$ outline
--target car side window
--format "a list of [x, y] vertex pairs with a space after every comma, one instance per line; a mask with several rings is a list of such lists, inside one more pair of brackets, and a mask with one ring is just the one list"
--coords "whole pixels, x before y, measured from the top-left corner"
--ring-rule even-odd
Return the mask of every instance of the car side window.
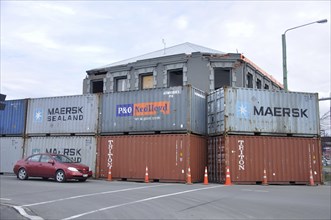
[[40, 163], [41, 162], [46, 162], [47, 163], [51, 158], [47, 155], [41, 155]]
[[28, 161], [33, 162], [39, 162], [40, 156], [41, 155], [35, 155], [30, 157], [29, 156]]

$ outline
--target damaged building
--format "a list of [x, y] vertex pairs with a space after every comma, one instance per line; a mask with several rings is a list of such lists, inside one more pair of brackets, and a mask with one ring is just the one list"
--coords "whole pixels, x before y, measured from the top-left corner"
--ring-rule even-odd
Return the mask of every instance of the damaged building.
[[83, 94], [96, 93], [103, 93], [138, 90], [157, 88], [165, 88], [169, 87], [190, 85], [208, 93], [224, 86], [240, 87], [273, 90], [279, 90], [283, 88], [282, 84], [280, 83], [240, 53], [226, 53], [187, 42], [182, 44], [166, 48], [150, 53], [86, 71], [87, 75], [83, 82]]

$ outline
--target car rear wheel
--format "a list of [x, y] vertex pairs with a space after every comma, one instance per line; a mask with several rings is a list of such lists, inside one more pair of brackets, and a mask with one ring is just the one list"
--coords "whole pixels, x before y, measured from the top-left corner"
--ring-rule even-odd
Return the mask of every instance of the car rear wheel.
[[65, 182], [66, 180], [65, 174], [63, 170], [58, 170], [56, 173], [56, 177], [55, 178], [57, 182]]
[[22, 168], [18, 171], [18, 175], [17, 175], [20, 180], [26, 180], [28, 177], [26, 170], [23, 168]]

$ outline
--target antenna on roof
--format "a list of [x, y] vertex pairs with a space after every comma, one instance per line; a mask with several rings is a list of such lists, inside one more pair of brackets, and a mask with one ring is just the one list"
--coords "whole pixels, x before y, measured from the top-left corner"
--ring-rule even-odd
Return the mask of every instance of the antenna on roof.
[[164, 54], [166, 54], [166, 43], [164, 39], [162, 39], [162, 43], [164, 44]]

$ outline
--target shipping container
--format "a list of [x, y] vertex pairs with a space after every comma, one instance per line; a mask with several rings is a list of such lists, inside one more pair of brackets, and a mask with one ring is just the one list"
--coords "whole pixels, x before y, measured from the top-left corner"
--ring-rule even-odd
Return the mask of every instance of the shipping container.
[[272, 134], [285, 134], [301, 136], [316, 136], [320, 134], [319, 121], [319, 116], [318, 93], [304, 93], [264, 90], [241, 88], [236, 88], [226, 87], [218, 90], [208, 95], [208, 135], [217, 135], [225, 133], [253, 134], [259, 133]]
[[0, 173], [13, 173], [13, 168], [16, 162], [22, 158], [23, 156], [23, 149], [24, 141], [23, 137], [0, 137]]
[[28, 104], [27, 125], [27, 134], [31, 136], [43, 134], [93, 134], [97, 133], [98, 123], [98, 114], [99, 96], [95, 94], [91, 94], [87, 95], [67, 96], [57, 97], [53, 97], [30, 99]]
[[82, 163], [89, 166], [89, 168], [93, 171], [93, 175], [95, 174], [96, 160], [96, 138], [93, 136], [50, 136], [46, 137], [30, 137], [26, 139], [25, 148], [25, 157], [37, 153], [48, 153], [63, 154], [69, 157], [75, 161], [75, 162]]
[[207, 134], [207, 129], [206, 114], [207, 110], [206, 95], [205, 93], [190, 86], [178, 87], [123, 92], [103, 94], [101, 118], [101, 133], [105, 134], [122, 133], [170, 132], [190, 132], [198, 134]]
[[209, 137], [208, 142], [208, 162], [209, 182], [224, 183], [226, 175], [226, 168], [228, 167], [230, 172], [231, 182], [239, 184], [262, 184], [265, 169], [267, 180], [268, 184], [306, 184], [310, 183], [310, 170], [313, 172], [314, 183], [321, 183], [321, 146], [319, 138], [287, 137], [265, 136], [251, 136], [230, 135], [226, 136], [219, 136]]
[[131, 135], [109, 136], [100, 136], [98, 139], [97, 170], [99, 170], [97, 176], [101, 178], [107, 178], [109, 167], [111, 167], [112, 178], [126, 180], [144, 180], [146, 165], [148, 168], [149, 181], [172, 182], [186, 182], [187, 173], [189, 166], [191, 170], [192, 182], [202, 182], [204, 175], [204, 168], [207, 164], [207, 140], [205, 137], [191, 134], [156, 134], [152, 135]]
[[27, 101], [26, 99], [23, 99], [19, 100], [11, 100], [5, 101], [5, 109], [1, 111], [0, 112], [0, 135], [3, 136], [23, 136], [25, 131], [26, 112], [27, 108]]

